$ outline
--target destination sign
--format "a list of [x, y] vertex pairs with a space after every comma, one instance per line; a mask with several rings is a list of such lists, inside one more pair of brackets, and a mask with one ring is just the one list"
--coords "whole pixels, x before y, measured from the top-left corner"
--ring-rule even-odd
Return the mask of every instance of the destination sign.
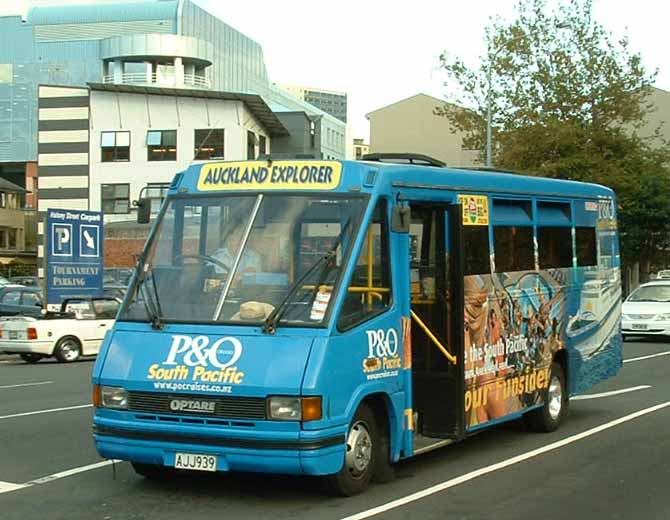
[[198, 189], [202, 191], [237, 190], [331, 190], [338, 187], [341, 179], [341, 163], [334, 161], [274, 161], [270, 163], [266, 161], [247, 161], [243, 162], [234, 162], [203, 164], [198, 182]]

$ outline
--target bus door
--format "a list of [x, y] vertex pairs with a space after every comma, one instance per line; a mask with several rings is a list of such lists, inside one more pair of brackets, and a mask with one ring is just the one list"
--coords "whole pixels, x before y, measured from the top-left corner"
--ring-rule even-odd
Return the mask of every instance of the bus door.
[[411, 217], [410, 234], [411, 334], [412, 352], [413, 407], [415, 422], [415, 433], [424, 437], [443, 439], [460, 439], [464, 434], [463, 309], [461, 222], [460, 205], [437, 203], [416, 202], [410, 204]]

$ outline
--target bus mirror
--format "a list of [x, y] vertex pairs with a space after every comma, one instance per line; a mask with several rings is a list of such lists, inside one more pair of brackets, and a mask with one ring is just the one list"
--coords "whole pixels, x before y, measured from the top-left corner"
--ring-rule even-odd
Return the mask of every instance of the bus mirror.
[[151, 199], [147, 198], [142, 198], [137, 201], [137, 222], [140, 224], [146, 224], [150, 222], [151, 212]]
[[402, 233], [408, 233], [410, 229], [410, 208], [396, 205], [393, 209], [391, 228], [393, 232]]

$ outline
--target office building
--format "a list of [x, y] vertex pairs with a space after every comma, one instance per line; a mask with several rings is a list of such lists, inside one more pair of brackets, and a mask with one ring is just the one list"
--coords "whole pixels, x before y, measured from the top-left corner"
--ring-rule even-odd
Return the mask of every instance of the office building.
[[344, 138], [341, 143], [333, 137], [345, 133], [345, 125], [339, 120], [309, 103], [290, 95], [269, 81], [261, 46], [189, 0], [154, 0], [83, 4], [54, 0], [53, 4], [34, 7], [24, 15], [0, 17], [0, 176], [20, 174], [19, 186], [26, 188], [26, 176], [30, 177], [37, 157], [38, 119], [37, 115], [38, 85], [85, 87], [89, 82], [222, 92], [259, 94], [274, 112], [302, 112], [322, 119], [322, 133], [324, 153], [334, 158], [345, 158]]
[[287, 84], [280, 84], [282, 88], [298, 98], [318, 108], [345, 123], [347, 122], [347, 93], [341, 92]]

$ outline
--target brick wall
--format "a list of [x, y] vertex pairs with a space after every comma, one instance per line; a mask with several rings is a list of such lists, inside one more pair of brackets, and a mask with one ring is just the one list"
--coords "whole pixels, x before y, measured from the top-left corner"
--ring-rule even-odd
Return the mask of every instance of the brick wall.
[[142, 253], [146, 238], [107, 238], [105, 241], [105, 267], [134, 267], [136, 262], [136, 257]]

